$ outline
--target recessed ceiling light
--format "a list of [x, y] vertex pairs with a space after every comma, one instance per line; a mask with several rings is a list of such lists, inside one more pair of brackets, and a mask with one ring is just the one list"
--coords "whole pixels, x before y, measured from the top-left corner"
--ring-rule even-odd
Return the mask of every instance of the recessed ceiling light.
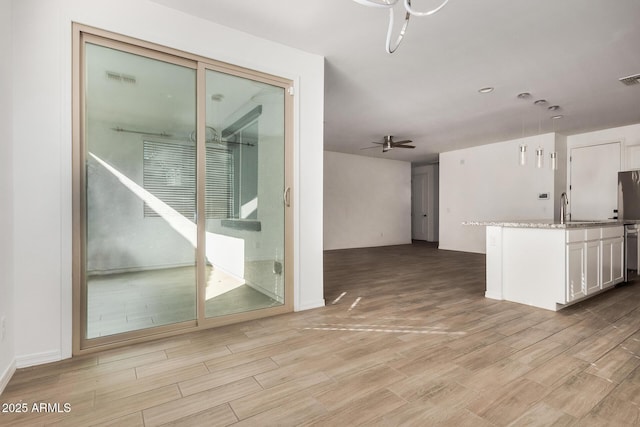
[[553, 111], [555, 111], [561, 108], [557, 105], [553, 105], [548, 107], [548, 110]]
[[517, 95], [517, 98], [521, 99], [525, 99], [531, 97], [531, 94], [527, 92], [524, 92]]
[[556, 116], [552, 116], [551, 119], [561, 119], [565, 116], [561, 115], [554, 115]]
[[534, 101], [534, 104], [537, 105], [543, 105], [547, 103], [548, 102], [544, 99], [541, 99]]
[[485, 87], [478, 90], [479, 93], [489, 93], [493, 91], [495, 89], [492, 87]]

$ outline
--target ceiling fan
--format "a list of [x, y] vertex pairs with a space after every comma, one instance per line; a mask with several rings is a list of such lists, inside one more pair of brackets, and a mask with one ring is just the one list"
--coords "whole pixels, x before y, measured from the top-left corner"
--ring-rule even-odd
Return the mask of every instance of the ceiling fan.
[[408, 148], [412, 149], [416, 147], [412, 145], [405, 145], [412, 142], [411, 140], [394, 141], [392, 135], [385, 135], [384, 138], [384, 142], [371, 142], [377, 145], [376, 146], [366, 147], [360, 149], [365, 149], [378, 148], [378, 145], [380, 145], [382, 145], [382, 149], [383, 153], [388, 151], [394, 148]]

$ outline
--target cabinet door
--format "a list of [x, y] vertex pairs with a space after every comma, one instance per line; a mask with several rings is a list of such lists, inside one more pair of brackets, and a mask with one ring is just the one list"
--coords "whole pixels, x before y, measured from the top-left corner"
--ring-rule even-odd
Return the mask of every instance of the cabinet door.
[[566, 245], [567, 274], [567, 290], [567, 303], [586, 296], [585, 273], [585, 244], [581, 242]]
[[601, 264], [602, 278], [602, 289], [604, 289], [614, 285], [613, 266], [613, 250], [614, 240], [612, 239], [602, 240], [601, 248], [602, 266]]
[[620, 283], [624, 281], [624, 238], [620, 237], [612, 240], [612, 268], [613, 284]]
[[601, 262], [600, 241], [591, 241], [585, 243], [585, 247], [586, 251], [585, 255], [586, 283], [586, 291], [587, 295], [600, 290], [601, 278], [600, 270], [601, 266]]

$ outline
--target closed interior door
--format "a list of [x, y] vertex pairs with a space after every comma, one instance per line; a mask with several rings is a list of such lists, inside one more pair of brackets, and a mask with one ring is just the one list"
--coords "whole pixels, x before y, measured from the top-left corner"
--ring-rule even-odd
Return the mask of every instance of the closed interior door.
[[613, 210], [617, 208], [617, 174], [620, 169], [620, 142], [571, 149], [570, 174], [570, 189], [569, 208], [572, 220], [594, 220], [612, 218], [614, 214]]
[[412, 206], [413, 210], [412, 221], [412, 238], [415, 240], [428, 240], [428, 174], [419, 174], [413, 176], [412, 185]]

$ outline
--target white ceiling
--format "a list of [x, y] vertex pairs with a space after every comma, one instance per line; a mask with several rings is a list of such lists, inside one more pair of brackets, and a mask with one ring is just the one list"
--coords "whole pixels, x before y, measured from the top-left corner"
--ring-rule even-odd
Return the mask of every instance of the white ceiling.
[[[432, 17], [412, 17], [404, 41], [396, 52], [390, 56], [384, 49], [388, 15], [385, 10], [366, 7], [350, 0], [153, 0], [159, 3], [266, 39], [325, 56], [325, 146], [327, 150], [418, 162], [434, 161], [440, 152], [554, 131], [571, 134], [612, 127], [640, 123], [640, 85], [625, 86], [617, 79], [640, 72], [640, 0], [450, 0], [446, 7]], [[393, 150], [383, 155], [381, 150], [360, 150], [386, 134], [392, 134], [398, 139], [413, 139], [416, 150]], [[413, 7], [423, 11], [437, 6], [441, 0], [413, 0]], [[556, 113], [532, 104], [541, 97], [562, 107]], [[515, 98], [519, 92], [529, 92], [534, 96], [527, 101]], [[477, 89], [488, 86], [496, 87], [492, 93], [480, 94]], [[403, 15], [402, 5], [396, 5], [398, 25]], [[550, 120], [553, 114], [565, 115], [561, 120]]]

